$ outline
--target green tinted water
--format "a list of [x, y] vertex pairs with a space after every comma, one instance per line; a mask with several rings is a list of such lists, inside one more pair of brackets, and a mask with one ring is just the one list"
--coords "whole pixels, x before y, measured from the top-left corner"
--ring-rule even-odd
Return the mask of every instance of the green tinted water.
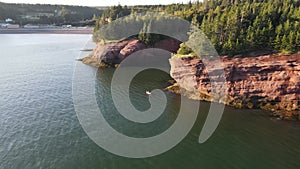
[[[38, 168], [69, 169], [130, 169], [134, 168], [141, 169], [179, 169], [251, 169], [256, 168], [269, 169], [298, 169], [300, 165], [300, 124], [296, 122], [290, 122], [278, 121], [269, 117], [267, 112], [259, 110], [242, 110], [226, 107], [223, 117], [216, 131], [208, 141], [203, 144], [198, 144], [198, 138], [207, 114], [209, 103], [202, 101], [196, 124], [186, 138], [174, 148], [163, 154], [154, 157], [142, 159], [131, 159], [117, 156], [110, 153], [97, 146], [85, 133], [78, 122], [72, 99], [72, 79], [75, 61], [74, 61], [90, 36], [86, 35], [0, 35], [1, 60], [0, 67], [0, 169], [17, 169], [21, 168], [32, 169]], [[105, 117], [115, 129], [127, 135], [139, 137], [147, 137], [155, 135], [167, 129], [176, 119], [179, 107], [180, 97], [170, 93], [166, 93], [168, 100], [167, 109], [159, 119], [149, 124], [135, 124], [125, 119], [118, 114], [112, 102], [110, 92], [110, 82], [114, 69], [98, 70], [95, 89], [98, 103]], [[133, 104], [138, 110], [147, 110], [150, 106], [144, 89], [160, 88], [165, 85], [168, 75], [156, 70], [149, 70], [140, 73], [131, 83], [130, 92], [130, 97]]]

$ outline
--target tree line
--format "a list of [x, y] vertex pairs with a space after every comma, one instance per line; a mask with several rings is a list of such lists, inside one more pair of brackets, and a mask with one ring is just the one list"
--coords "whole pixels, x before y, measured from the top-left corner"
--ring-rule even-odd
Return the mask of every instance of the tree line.
[[[180, 3], [176, 4], [166, 5], [129, 7], [125, 6], [115, 6], [107, 9], [97, 21], [95, 31], [112, 20], [125, 16], [134, 14], [145, 11], [161, 12], [177, 16], [187, 20], [202, 30], [207, 36], [220, 54], [225, 55], [227, 54], [232, 55], [260, 50], [278, 52], [299, 52], [300, 48], [300, 0], [204, 0], [203, 2], [198, 1], [185, 4]], [[142, 40], [146, 42], [152, 42], [152, 38], [159, 39], [157, 36], [143, 34], [138, 36]], [[186, 53], [190, 52], [183, 43], [181, 53]], [[140, 29], [148, 29], [143, 26]]]
[[[55, 24], [59, 25], [64, 24], [78, 23], [84, 21], [92, 20], [97, 18], [97, 16], [101, 16], [103, 11], [102, 9], [97, 9], [97, 8], [77, 6], [59, 5], [35, 4], [36, 5], [30, 4], [20, 4], [4, 3], [0, 2], [0, 21], [4, 21], [5, 19], [10, 18], [14, 20], [14, 22], [19, 24], [24, 25], [28, 23], [35, 24]], [[39, 13], [39, 19], [28, 19], [23, 16], [30, 15], [34, 15]], [[95, 23], [91, 24], [95, 26]], [[51, 15], [46, 16], [50, 13]], [[45, 15], [41, 14], [45, 13]]]

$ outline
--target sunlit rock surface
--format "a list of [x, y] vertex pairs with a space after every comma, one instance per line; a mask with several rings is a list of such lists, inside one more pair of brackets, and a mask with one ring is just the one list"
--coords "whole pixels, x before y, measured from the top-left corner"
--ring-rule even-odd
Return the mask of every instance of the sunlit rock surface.
[[[183, 59], [175, 58], [170, 59], [171, 69], [170, 75], [176, 80], [177, 83], [167, 89], [179, 93], [181, 87], [181, 93], [192, 99], [196, 99], [219, 102], [239, 108], [260, 108], [272, 111], [274, 115], [284, 119], [300, 119], [300, 113], [299, 108], [300, 103], [299, 99], [300, 93], [300, 55], [296, 54], [287, 56], [283, 55], [270, 55], [254, 57], [233, 58], [221, 57], [224, 73], [213, 73], [211, 72], [219, 70], [218, 61], [210, 60], [205, 62], [198, 58], [187, 58]], [[209, 66], [213, 69], [207, 70], [205, 63], [209, 63]], [[225, 95], [219, 95], [223, 89], [225, 85]], [[213, 81], [215, 86], [212, 90], [211, 81]], [[213, 77], [208, 75], [212, 73]]]

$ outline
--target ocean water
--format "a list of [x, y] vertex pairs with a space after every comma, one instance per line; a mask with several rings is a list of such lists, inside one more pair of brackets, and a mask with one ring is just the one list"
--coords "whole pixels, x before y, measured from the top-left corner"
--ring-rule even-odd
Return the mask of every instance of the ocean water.
[[[221, 121], [216, 131], [208, 141], [202, 144], [198, 144], [198, 138], [207, 114], [210, 104], [206, 102], [201, 102], [196, 123], [186, 138], [171, 150], [157, 156], [139, 159], [134, 159], [117, 156], [106, 151], [91, 140], [84, 131], [77, 118], [72, 97], [72, 91], [73, 75], [76, 64], [81, 64], [74, 60], [80, 56], [89, 55], [80, 51], [92, 37], [88, 35], [42, 35], [0, 35], [0, 148], [0, 169], [7, 169], [103, 169], [208, 169], [251, 169], [255, 168], [262, 169], [300, 169], [300, 122], [293, 122], [279, 121], [270, 117], [268, 112], [260, 110], [238, 109], [226, 107]], [[95, 78], [97, 102], [105, 117], [112, 127], [121, 132], [131, 136], [144, 137], [152, 136], [162, 132], [172, 125], [177, 116], [180, 100], [179, 96], [166, 92], [168, 104], [164, 113], [157, 121], [149, 124], [138, 125], [126, 120], [119, 115], [112, 101], [110, 90], [110, 84], [114, 69], [97, 70], [97, 77]], [[162, 88], [170, 77], [166, 74], [155, 70], [147, 70], [137, 75], [131, 84], [130, 93], [132, 103], [138, 110], [145, 110], [149, 108], [148, 98], [144, 93], [146, 88]], [[87, 68], [92, 70], [96, 68], [87, 66]]]

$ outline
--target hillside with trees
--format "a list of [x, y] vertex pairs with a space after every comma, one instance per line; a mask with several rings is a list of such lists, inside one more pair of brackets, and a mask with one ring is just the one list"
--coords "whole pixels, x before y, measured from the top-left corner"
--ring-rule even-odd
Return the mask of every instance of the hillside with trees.
[[[14, 20], [14, 22], [23, 25], [30, 23], [31, 24], [55, 24], [59, 25], [64, 24], [77, 24], [87, 22], [92, 22], [94, 17], [95, 20], [96, 16], [101, 16], [103, 11], [102, 9], [97, 9], [97, 8], [77, 6], [59, 5], [35, 4], [36, 5], [30, 4], [21, 4], [1, 3], [0, 1], [0, 20], [4, 21], [5, 19], [10, 18]], [[89, 24], [94, 25], [93, 22]]]
[[[263, 51], [282, 52], [295, 53], [300, 51], [300, 0], [205, 0], [202, 2], [198, 1], [185, 4], [175, 4], [164, 6], [137, 6], [133, 7], [121, 6], [115, 6], [104, 11], [102, 16], [97, 20], [95, 32], [104, 25], [118, 18], [129, 15], [133, 17], [137, 13], [145, 11], [161, 12], [177, 16], [187, 20], [202, 30], [207, 36], [220, 54], [225, 55], [232, 55], [254, 51]], [[153, 41], [153, 38], [160, 39], [155, 36], [147, 35], [137, 35], [137, 38], [147, 43]], [[191, 51], [182, 43], [180, 51], [181, 54], [189, 53]], [[144, 27], [149, 27], [149, 23], [145, 23], [148, 25], [142, 25], [140, 29], [151, 29]], [[96, 41], [98, 36], [95, 33]]]

